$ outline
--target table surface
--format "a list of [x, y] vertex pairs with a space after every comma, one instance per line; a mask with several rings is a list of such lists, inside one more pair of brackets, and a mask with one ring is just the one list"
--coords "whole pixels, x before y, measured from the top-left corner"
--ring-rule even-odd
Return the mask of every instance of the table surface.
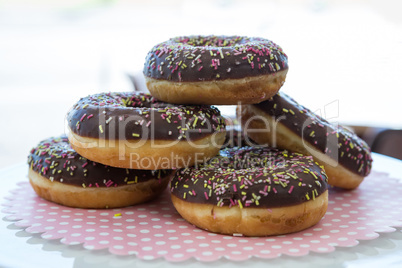
[[[117, 256], [110, 253], [106, 250], [86, 250], [80, 245], [69, 246], [61, 243], [57, 240], [48, 240], [41, 238], [39, 234], [31, 234], [18, 227], [11, 221], [5, 219], [6, 213], [0, 212], [0, 260], [0, 267], [55, 267], [110, 267], [132, 267], [136, 265], [143, 267], [157, 267], [186, 266], [190, 264], [194, 267], [203, 267], [211, 265], [211, 263], [192, 260], [176, 263], [170, 263], [162, 259], [150, 261], [141, 260], [133, 256]], [[310, 267], [317, 264], [321, 267], [377, 267], [381, 265], [385, 267], [402, 267], [402, 228], [396, 228], [395, 232], [380, 234], [378, 239], [362, 241], [356, 246], [348, 248], [337, 248], [333, 253], [313, 253], [300, 257], [283, 256], [272, 259], [264, 259], [252, 258], [246, 261], [236, 262], [223, 259], [213, 262], [213, 265], [221, 267], [239, 267], [245, 264], [249, 267], [260, 267], [268, 265], [272, 267]], [[0, 179], [2, 183], [0, 190], [0, 203], [3, 203], [5, 196], [9, 195], [9, 191], [16, 188], [16, 183], [26, 180], [27, 168], [25, 162], [5, 169], [0, 170]], [[402, 161], [374, 153], [373, 155], [374, 161], [373, 170], [388, 173], [390, 177], [398, 179], [402, 182]]]

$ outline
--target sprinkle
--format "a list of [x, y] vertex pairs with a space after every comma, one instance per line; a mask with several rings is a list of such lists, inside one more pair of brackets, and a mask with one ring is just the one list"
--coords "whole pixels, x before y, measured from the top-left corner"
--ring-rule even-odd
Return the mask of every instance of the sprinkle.
[[291, 194], [293, 190], [294, 186], [292, 185], [289, 190], [288, 193]]
[[86, 116], [86, 114], [85, 114], [81, 117], [80, 122], [82, 122]]

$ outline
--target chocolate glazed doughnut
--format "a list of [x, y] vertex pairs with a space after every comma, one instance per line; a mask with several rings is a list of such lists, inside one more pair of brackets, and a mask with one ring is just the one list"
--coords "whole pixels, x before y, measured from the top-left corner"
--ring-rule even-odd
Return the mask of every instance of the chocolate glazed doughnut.
[[225, 121], [216, 108], [209, 106], [196, 106], [174, 105], [158, 101], [149, 94], [128, 92], [129, 93], [117, 93], [97, 94], [83, 98], [76, 103], [68, 114], [69, 139], [72, 147], [81, 155], [94, 161], [107, 165], [124, 168], [143, 169], [170, 169], [190, 166], [199, 161], [203, 161], [216, 155], [225, 140]]
[[328, 184], [347, 189], [353, 189], [359, 186], [363, 179], [370, 173], [372, 164], [371, 151], [367, 144], [355, 134], [341, 126], [336, 126], [323, 119], [295, 101], [284, 93], [279, 93], [267, 101], [252, 105], [243, 105], [238, 107], [237, 113], [245, 132], [250, 137], [259, 144], [267, 144], [292, 151], [298, 152], [304, 154], [312, 155], [316, 161], [323, 165], [328, 176]]
[[148, 201], [158, 196], [166, 187], [173, 173], [171, 170], [133, 170], [116, 168], [103, 165], [89, 160], [76, 153], [71, 147], [66, 136], [61, 136], [54, 138], [50, 138], [40, 142], [37, 147], [33, 148], [28, 157], [29, 170], [28, 175], [30, 183], [37, 194], [44, 199], [67, 206], [81, 208], [111, 208], [128, 206]]
[[279, 46], [269, 40], [261, 38], [253, 38], [241, 36], [214, 36], [183, 36], [170, 39], [153, 47], [147, 54], [144, 67], [144, 73], [148, 89], [152, 95], [161, 100], [173, 103], [204, 104], [236, 104], [240, 101], [244, 103], [257, 103], [269, 98], [275, 94], [283, 84], [288, 70], [288, 60], [286, 55]]
[[313, 161], [312, 157], [277, 149], [267, 148], [244, 147], [240, 148], [228, 148], [220, 151], [220, 155], [199, 166], [180, 170], [174, 176], [171, 183], [171, 195], [174, 206], [184, 219], [200, 228], [213, 232], [232, 235], [237, 234], [248, 236], [258, 236], [277, 235], [300, 231], [316, 224], [325, 214], [328, 203], [327, 177], [323, 169]]

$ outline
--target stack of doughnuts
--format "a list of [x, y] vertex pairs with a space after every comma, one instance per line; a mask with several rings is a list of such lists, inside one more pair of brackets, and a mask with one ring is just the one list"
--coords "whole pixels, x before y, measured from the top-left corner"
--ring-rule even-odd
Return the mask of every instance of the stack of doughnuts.
[[[370, 150], [364, 142], [348, 130], [330, 124], [279, 91], [285, 81], [288, 69], [288, 58], [280, 46], [267, 39], [241, 36], [212, 36], [179, 36], [156, 45], [147, 54], [143, 71], [150, 94], [134, 92], [114, 92], [91, 95], [81, 99], [72, 107], [67, 116], [69, 135], [43, 141], [31, 151], [28, 160], [30, 165], [29, 178], [34, 189], [42, 198], [68, 206], [104, 208], [134, 205], [157, 197], [169, 184], [172, 202], [178, 212], [184, 219], [198, 227], [212, 232], [230, 235], [261, 236], [277, 235], [300, 231], [318, 223], [325, 214], [328, 203], [328, 184], [348, 189], [354, 189], [371, 170]], [[238, 125], [226, 127], [226, 121], [217, 108], [210, 105], [237, 105]]]
[[114, 92], [91, 95], [80, 99], [67, 114], [68, 136], [54, 137], [40, 142], [38, 146], [33, 148], [28, 158], [30, 183], [38, 195], [45, 199], [67, 206], [83, 208], [113, 208], [134, 205], [154, 199], [166, 188], [175, 169], [190, 166], [208, 160], [218, 153], [225, 140], [225, 121], [216, 108], [208, 105], [177, 105], [159, 101], [149, 94], [132, 92]]

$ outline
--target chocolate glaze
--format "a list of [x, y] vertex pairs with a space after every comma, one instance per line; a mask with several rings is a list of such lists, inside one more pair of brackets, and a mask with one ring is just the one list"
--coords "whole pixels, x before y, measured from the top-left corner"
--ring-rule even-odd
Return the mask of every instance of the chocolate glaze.
[[219, 206], [230, 206], [271, 208], [295, 205], [314, 199], [327, 190], [327, 177], [323, 169], [315, 163], [312, 157], [286, 151], [265, 147], [261, 148], [249, 147], [221, 149], [220, 155], [197, 167], [183, 169], [176, 172], [171, 184], [171, 193], [181, 199], [192, 203], [211, 204]]
[[143, 72], [146, 77], [177, 82], [190, 82], [219, 80], [230, 79], [238, 79], [253, 76], [272, 74], [282, 70], [288, 69], [288, 60], [286, 55], [279, 46], [269, 40], [261, 38], [252, 38], [241, 36], [182, 36], [170, 39], [153, 47], [147, 54]]
[[149, 94], [130, 92], [124, 93], [111, 93], [97, 94], [80, 99], [72, 108], [67, 115], [68, 125], [72, 132], [80, 136], [86, 137], [116, 140], [133, 140], [137, 141], [142, 139], [151, 140], [198, 140], [214, 133], [225, 130], [225, 120], [220, 114], [219, 110], [211, 106], [204, 105], [200, 106], [192, 105], [174, 105], [163, 102], [157, 100]]
[[152, 179], [161, 179], [171, 174], [172, 170], [137, 170], [118, 168], [108, 166], [88, 160], [77, 153], [72, 149], [66, 135], [41, 141], [38, 146], [32, 149], [28, 157], [28, 163], [31, 169], [40, 175], [50, 180], [81, 187], [114, 187], [145, 182]]
[[299, 136], [311, 146], [328, 156], [352, 172], [362, 176], [366, 176], [370, 173], [372, 164], [371, 151], [367, 144], [355, 134], [341, 126], [335, 126], [298, 103], [286, 94], [282, 93], [278, 93], [270, 99], [253, 106], [266, 113], [274, 119]]

